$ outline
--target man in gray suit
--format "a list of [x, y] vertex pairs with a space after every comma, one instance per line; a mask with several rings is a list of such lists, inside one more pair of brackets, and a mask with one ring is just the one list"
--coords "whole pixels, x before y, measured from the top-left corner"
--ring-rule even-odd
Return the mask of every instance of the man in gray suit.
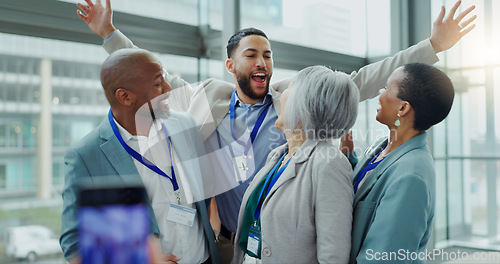
[[[183, 263], [221, 263], [215, 243], [215, 239], [209, 220], [203, 194], [201, 171], [207, 172], [207, 163], [200, 164], [203, 159], [204, 151], [198, 127], [192, 117], [186, 113], [170, 112], [166, 100], [171, 89], [170, 85], [165, 81], [163, 67], [157, 58], [148, 51], [140, 49], [122, 49], [110, 55], [103, 64], [101, 71], [101, 82], [107, 99], [111, 107], [107, 118], [96, 128], [80, 141], [68, 148], [65, 155], [65, 162], [67, 166], [63, 195], [62, 232], [60, 243], [66, 258], [72, 262], [78, 258], [77, 245], [78, 244], [76, 203], [77, 182], [84, 179], [104, 181], [118, 178], [124, 182], [142, 181], [148, 193], [148, 206], [153, 213], [151, 224], [153, 236], [159, 240], [165, 253], [164, 260]], [[178, 208], [189, 208], [194, 221], [189, 223], [173, 219], [167, 213]]]

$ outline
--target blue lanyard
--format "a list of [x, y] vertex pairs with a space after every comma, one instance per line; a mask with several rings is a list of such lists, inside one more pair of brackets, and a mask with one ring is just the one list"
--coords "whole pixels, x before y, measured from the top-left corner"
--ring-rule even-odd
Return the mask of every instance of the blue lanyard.
[[384, 149], [381, 149], [370, 161], [357, 175], [356, 177], [356, 181], [354, 187], [354, 193], [356, 193], [358, 189], [358, 187], [360, 183], [366, 174], [368, 172], [376, 168], [378, 164], [384, 160], [385, 158], [386, 157], [383, 158], [379, 161], [375, 163], [372, 163], [381, 152]]
[[256, 220], [257, 221], [260, 217], [262, 205], [263, 201], [262, 202], [265, 187], [266, 187], [269, 182], [270, 180], [271, 182], [266, 191], [264, 198], [267, 197], [268, 194], [279, 178], [288, 165], [290, 161], [293, 158], [290, 158], [287, 162], [282, 168], [278, 170], [278, 169], [282, 162], [288, 151], [286, 151], [267, 176], [266, 180], [260, 193], [256, 210], [254, 214], [254, 220]]
[[[246, 144], [236, 139], [234, 135], [233, 129], [234, 125], [234, 121], [236, 117], [235, 107], [236, 97], [236, 89], [233, 89], [230, 105], [230, 127], [232, 138], [241, 145], [245, 146], [249, 146]], [[253, 143], [260, 128], [266, 115], [268, 110], [272, 103], [272, 102], [268, 104], [262, 109], [262, 110], [250, 135], [250, 139], [252, 143]], [[248, 150], [247, 148], [246, 151]]]
[[170, 177], [164, 172], [150, 161], [146, 158], [141, 155], [125, 143], [113, 119], [111, 108], [108, 114], [108, 119], [114, 133], [120, 143], [129, 154], [138, 161], [156, 173], [169, 179], [173, 186], [174, 191], [177, 191], [179, 188], [176, 178], [173, 166], [173, 162], [171, 149], [167, 130], [164, 124], [163, 125], [165, 135], [169, 151], [171, 163], [171, 169], [172, 177]]

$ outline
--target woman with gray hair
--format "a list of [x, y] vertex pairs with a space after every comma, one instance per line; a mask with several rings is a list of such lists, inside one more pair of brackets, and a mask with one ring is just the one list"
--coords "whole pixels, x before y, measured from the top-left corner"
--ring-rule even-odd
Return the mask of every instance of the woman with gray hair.
[[340, 137], [354, 125], [357, 115], [359, 96], [359, 90], [347, 74], [321, 66], [312, 66], [300, 71], [280, 98], [281, 114], [276, 122], [276, 127], [285, 133], [287, 143], [275, 149], [269, 154], [266, 164], [256, 176], [245, 193], [240, 210], [235, 242], [235, 255], [232, 263], [253, 263], [261, 261], [263, 263], [347, 263], [350, 257], [353, 193], [351, 176], [353, 172], [347, 158], [328, 140]]

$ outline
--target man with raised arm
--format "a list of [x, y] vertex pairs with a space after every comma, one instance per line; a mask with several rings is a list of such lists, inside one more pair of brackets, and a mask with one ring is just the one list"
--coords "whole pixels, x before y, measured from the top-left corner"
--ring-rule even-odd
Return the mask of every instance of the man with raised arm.
[[[207, 152], [217, 153], [213, 162], [215, 167], [220, 170], [218, 174], [223, 179], [218, 179], [216, 189], [212, 190], [216, 198], [219, 216], [222, 224], [219, 237], [223, 262], [226, 263], [232, 259], [232, 245], [237, 225], [237, 217], [243, 195], [254, 175], [264, 164], [268, 153], [274, 148], [285, 143], [284, 135], [273, 126], [280, 111], [279, 100], [282, 91], [288, 87], [289, 79], [270, 84], [273, 71], [273, 62], [271, 46], [265, 33], [252, 27], [237, 32], [228, 40], [226, 68], [234, 76], [234, 84], [214, 79], [205, 80], [196, 88], [189, 87], [183, 81], [168, 74], [166, 79], [176, 92], [172, 93], [177, 99], [170, 103], [173, 109], [182, 110], [191, 113], [199, 126]], [[381, 61], [362, 67], [359, 71], [351, 73], [351, 77], [360, 89], [361, 101], [377, 96], [379, 88], [384, 86], [387, 79], [394, 69], [408, 63], [417, 62], [433, 64], [439, 60], [435, 54], [450, 48], [475, 27], [472, 23], [476, 16], [463, 20], [475, 7], [471, 6], [454, 18], [461, 1], [457, 1], [446, 17], [443, 9], [434, 23], [431, 37], [411, 47]], [[104, 47], [108, 53], [123, 48], [136, 47], [124, 34], [115, 28], [112, 22], [112, 12], [110, 0], [106, 0], [106, 7], [98, 0], [94, 3], [90, 0], [85, 0], [87, 6], [78, 3], [78, 14], [91, 30], [104, 39]], [[174, 105], [182, 101], [182, 105]]]

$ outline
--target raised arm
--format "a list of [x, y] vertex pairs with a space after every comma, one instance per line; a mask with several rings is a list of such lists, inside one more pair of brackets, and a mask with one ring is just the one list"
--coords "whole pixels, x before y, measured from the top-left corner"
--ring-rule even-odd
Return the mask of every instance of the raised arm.
[[[77, 6], [82, 10], [77, 10], [78, 15], [89, 27], [93, 32], [105, 39], [103, 46], [109, 55], [110, 54], [115, 51], [124, 48], [138, 48], [127, 37], [114, 27], [112, 20], [113, 11], [112, 10], [110, 0], [106, 0], [106, 6], [102, 5], [101, 0], [96, 0], [95, 4], [90, 0], [85, 0], [87, 6], [77, 2]], [[167, 73], [165, 79], [173, 89], [170, 95], [169, 103], [173, 110], [183, 112], [187, 111], [194, 91], [190, 84], [177, 76]]]
[[[127, 37], [114, 27], [112, 20], [113, 11], [112, 10], [110, 0], [106, 0], [106, 6], [102, 6], [101, 0], [96, 0], [95, 4], [90, 0], [85, 0], [87, 6], [77, 2], [77, 6], [82, 10], [77, 10], [78, 15], [89, 27], [94, 33], [100, 36], [105, 40], [103, 46], [109, 55], [110, 54], [118, 49], [127, 48], [138, 48]], [[175, 88], [173, 84], [166, 80], [171, 84], [172, 88]]]
[[406, 64], [420, 62], [418, 63], [435, 64], [438, 60], [437, 53], [448, 49], [455, 45], [460, 39], [472, 30], [476, 26], [472, 22], [476, 19], [476, 15], [464, 21], [462, 21], [471, 11], [475, 9], [475, 6], [471, 6], [461, 13], [454, 19], [455, 13], [462, 1], [457, 1], [444, 21], [445, 11], [443, 6], [441, 12], [433, 24], [433, 30], [430, 39], [426, 39], [411, 47], [381, 61], [373, 63], [363, 67], [357, 72], [351, 73], [351, 77], [358, 86], [360, 90], [360, 101], [372, 98], [378, 95], [378, 90], [384, 86], [390, 74], [397, 68]]
[[85, 0], [87, 6], [77, 2], [77, 6], [82, 10], [77, 10], [78, 15], [89, 27], [93, 32], [100, 36], [104, 39], [114, 32], [115, 28], [112, 23], [112, 16], [113, 12], [111, 8], [110, 0], [106, 0], [106, 7], [102, 6], [101, 0], [96, 0], [95, 4], [90, 0]]

